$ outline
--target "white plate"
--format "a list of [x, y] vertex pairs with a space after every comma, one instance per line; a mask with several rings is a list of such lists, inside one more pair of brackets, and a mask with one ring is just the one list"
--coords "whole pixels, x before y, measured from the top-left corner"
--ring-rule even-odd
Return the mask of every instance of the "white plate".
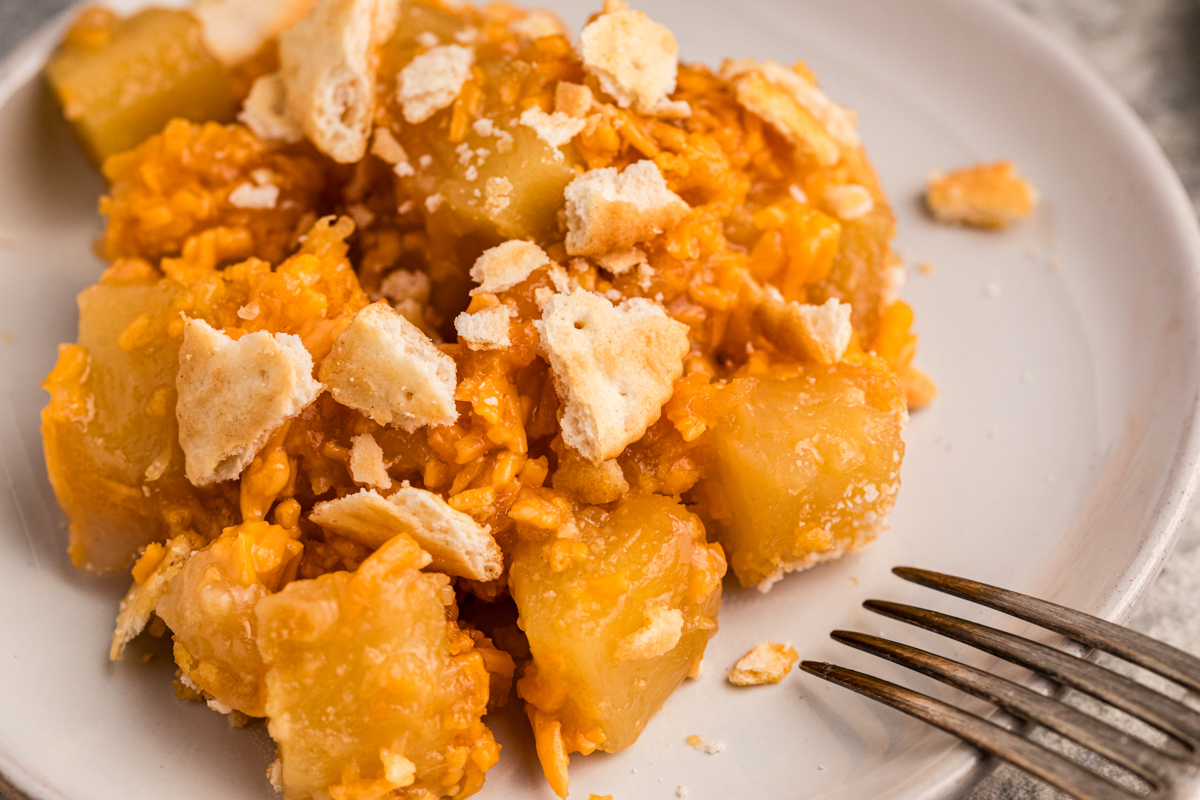
[[[913, 262], [930, 261], [936, 274], [913, 273], [908, 290], [922, 336], [920, 362], [942, 385], [942, 397], [910, 422], [904, 483], [892, 530], [864, 553], [783, 582], [768, 595], [728, 587], [721, 631], [708, 648], [708, 675], [681, 688], [628, 751], [573, 760], [572, 797], [670, 798], [682, 782], [694, 798], [936, 798], [955, 793], [978, 774], [976, 755], [949, 737], [798, 672], [776, 687], [734, 690], [722, 680], [731, 662], [761, 638], [791, 640], [804, 657], [836, 661], [895, 676], [898, 672], [827, 640], [833, 627], [881, 631], [983, 664], [979, 657], [866, 614], [858, 604], [869, 595], [930, 604], [983, 620], [993, 616], [902, 583], [887, 571], [900, 562], [949, 571], [1005, 585], [1111, 618], [1123, 615], [1162, 562], [1193, 487], [1200, 332], [1197, 305], [1200, 240], [1191, 208], [1158, 147], [1123, 104], [1069, 52], [1005, 5], [977, 0], [762, 0], [758, 2], [646, 0], [642, 7], [677, 31], [685, 58], [716, 63], [725, 55], [809, 60], [833, 95], [859, 111], [862, 132], [900, 217], [899, 250]], [[262, 730], [232, 730], [219, 715], [172, 698], [170, 656], [163, 643], [139, 645], [116, 666], [105, 660], [111, 623], [125, 578], [95, 579], [74, 572], [66, 559], [63, 523], [44, 475], [36, 419], [45, 396], [35, 385], [54, 362], [55, 344], [75, 338], [74, 293], [97, 278], [99, 266], [89, 254], [100, 181], [83, 163], [35, 74], [56, 34], [48, 30], [11, 58], [0, 79], [0, 475], [11, 489], [0, 494], [0, 772], [14, 788], [38, 800], [136, 800], [202, 796], [210, 800], [264, 798], [270, 746]], [[1002, 235], [933, 227], [920, 210], [918, 195], [930, 169], [1012, 156], [1043, 191], [1036, 217]], [[493, 725], [506, 748], [481, 797], [548, 797], [516, 702]], [[723, 754], [704, 755], [683, 743], [689, 734], [727, 742]], [[576, 29], [595, 4], [558, 3]], [[901, 675], [903, 683], [931, 687], [924, 679]]]

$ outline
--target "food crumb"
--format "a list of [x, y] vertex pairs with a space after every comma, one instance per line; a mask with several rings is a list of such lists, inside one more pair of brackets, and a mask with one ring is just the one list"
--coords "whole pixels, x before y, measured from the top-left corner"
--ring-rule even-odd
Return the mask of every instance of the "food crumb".
[[6, 329], [0, 332], [0, 337], [5, 345], [11, 346], [16, 344], [17, 338], [14, 332]]
[[686, 797], [689, 793], [688, 787], [684, 784], [680, 784], [676, 790], [676, 796], [680, 798]]
[[923, 275], [929, 276], [935, 274], [935, 268], [933, 264], [929, 262], [920, 262], [917, 267], [918, 272]]
[[820, 765], [817, 767], [818, 771], [823, 771], [826, 769], [824, 765]]
[[1012, 161], [1003, 161], [993, 164], [975, 165], [943, 174], [938, 173], [931, 176], [927, 184], [926, 199], [929, 208], [935, 219], [940, 222], [994, 230], [1002, 229], [1032, 213], [1037, 203], [1038, 193], [1031, 183], [1019, 175]]
[[588, 800], [613, 800], [613, 795], [599, 795], [592, 793], [594, 794], [589, 794]]
[[769, 683], [778, 683], [787, 674], [798, 659], [798, 653], [788, 644], [783, 644], [771, 641], [764, 641], [756, 645], [737, 662], [728, 674], [728, 680], [735, 685], [740, 686], [759, 685]]
[[861, 584], [860, 583], [859, 579], [855, 576], [850, 576], [850, 580], [856, 588], [857, 587]]
[[1000, 285], [994, 282], [987, 283], [983, 290], [984, 297], [993, 298], [1000, 296], [1001, 291]]
[[714, 754], [722, 752], [725, 748], [725, 742], [720, 740], [710, 742], [706, 742], [698, 735], [693, 734], [685, 739], [686, 743], [695, 749], [702, 751], [708, 754]]

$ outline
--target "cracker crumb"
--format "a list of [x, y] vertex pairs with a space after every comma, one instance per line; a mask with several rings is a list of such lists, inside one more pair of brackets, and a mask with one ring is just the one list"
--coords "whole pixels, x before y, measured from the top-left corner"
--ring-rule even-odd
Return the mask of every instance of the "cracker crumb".
[[737, 79], [751, 73], [756, 73], [773, 86], [783, 90], [805, 111], [841, 146], [850, 149], [860, 147], [861, 141], [857, 132], [857, 121], [854, 112], [835, 102], [813, 83], [794, 69], [790, 69], [770, 59], [759, 62], [752, 59], [728, 60], [722, 65], [721, 76], [736, 83]]
[[390, 488], [391, 483], [382, 449], [371, 433], [365, 433], [353, 437], [348, 466], [351, 478], [358, 484], [380, 489]]
[[676, 797], [681, 798], [686, 797], [689, 793], [688, 787], [684, 784], [680, 784], [676, 790]]
[[282, 764], [280, 759], [276, 758], [268, 767], [266, 773], [267, 778], [275, 792], [282, 794], [283, 790], [282, 783]]
[[839, 220], [846, 221], [851, 221], [862, 218], [875, 209], [875, 203], [870, 191], [866, 187], [856, 184], [849, 184], [829, 188], [825, 194], [825, 202]]
[[563, 440], [586, 459], [597, 465], [620, 454], [625, 446], [641, 438], [649, 426], [660, 416], [662, 406], [672, 394], [674, 381], [682, 374], [683, 356], [689, 351], [688, 326], [668, 318], [660, 307], [642, 298], [634, 298], [616, 308], [599, 296], [578, 288], [572, 294], [557, 294], [546, 300], [541, 321], [535, 323], [541, 338], [540, 348], [551, 365], [558, 395], [564, 406], [561, 421]]
[[254, 82], [237, 118], [261, 139], [267, 142], [276, 142], [289, 144], [298, 142], [303, 138], [304, 132], [291, 116], [286, 97], [286, 91], [282, 74], [278, 72], [260, 77]]
[[535, 40], [551, 36], [569, 36], [569, 31], [567, 27], [555, 13], [543, 9], [532, 9], [522, 18], [509, 23], [509, 29], [520, 36]]
[[677, 609], [667, 609], [663, 604], [652, 604], [644, 612], [646, 622], [643, 627], [617, 641], [615, 656], [620, 661], [649, 659], [668, 653], [677, 645], [682, 634], [683, 618], [681, 611]]
[[455, 327], [460, 339], [466, 343], [470, 349], [476, 351], [501, 349], [510, 346], [511, 342], [509, 333], [510, 313], [506, 306], [499, 306], [472, 313], [461, 313], [455, 320]]
[[205, 45], [210, 53], [228, 67], [252, 57], [269, 41], [309, 14], [316, 0], [257, 0], [250, 2], [243, 0], [196, 0], [189, 10], [200, 23]]
[[443, 204], [445, 199], [443, 195], [439, 193], [435, 193], [426, 197], [424, 204], [427, 212], [431, 214], [436, 213]]
[[1038, 201], [1038, 193], [1031, 183], [1019, 175], [1014, 164], [1010, 160], [995, 163], [971, 166], [944, 175], [938, 174], [931, 176], [926, 189], [926, 201], [931, 212], [939, 222], [996, 230], [1002, 229], [1032, 213]]
[[324, 387], [312, 378], [313, 360], [297, 335], [259, 331], [244, 335], [236, 341], [199, 319], [186, 318], [179, 360], [176, 413], [179, 425], [179, 440], [185, 456], [185, 472], [189, 481], [198, 487], [237, 478], [265, 443], [271, 432], [299, 413], [314, 400]]
[[449, 425], [459, 418], [454, 399], [456, 385], [456, 366], [453, 359], [439, 350], [427, 336], [385, 302], [379, 301], [360, 310], [349, 326], [335, 341], [329, 355], [322, 364], [319, 374], [337, 402], [362, 412], [381, 424], [399, 427], [410, 433], [427, 425]]
[[435, 32], [426, 30], [419, 33], [415, 37], [418, 44], [427, 49], [434, 48], [441, 44], [441, 39]]
[[502, 573], [503, 556], [488, 527], [479, 525], [469, 516], [453, 508], [440, 496], [420, 488], [405, 486], [386, 499], [371, 489], [363, 489], [359, 493], [316, 504], [309, 517], [313, 522], [372, 549], [377, 548], [400, 533], [408, 533], [429, 555], [434, 569], [447, 574], [479, 581], [493, 580]]
[[416, 765], [409, 759], [400, 753], [396, 753], [386, 748], [380, 748], [380, 758], [384, 768], [384, 775], [387, 782], [393, 784], [395, 788], [402, 788], [410, 786], [415, 782], [416, 772]]
[[410, 162], [407, 154], [403, 147], [389, 130], [385, 128], [376, 128], [371, 149], [371, 153], [393, 167], [395, 174], [400, 177], [410, 177], [416, 174]]
[[527, 279], [535, 270], [552, 263], [548, 255], [539, 247], [531, 242], [520, 240], [510, 240], [486, 251], [477, 259], [470, 271], [470, 276], [478, 285], [470, 294], [482, 292], [498, 293], [508, 290]]
[[247, 182], [243, 182], [230, 192], [228, 199], [231, 205], [237, 208], [248, 210], [270, 210], [276, 207], [280, 192], [279, 187], [273, 184], [257, 185]]
[[722, 752], [725, 748], [725, 742], [718, 740], [711, 742], [706, 742], [698, 735], [692, 735], [686, 738], [686, 743], [695, 749], [708, 754], [716, 754]]
[[778, 683], [787, 674], [798, 659], [798, 654], [790, 645], [769, 641], [765, 641], [756, 645], [741, 658], [728, 673], [729, 682], [738, 686], [745, 686]]
[[133, 573], [134, 581], [120, 604], [110, 648], [109, 658], [114, 661], [122, 659], [127, 644], [142, 632], [150, 620], [159, 601], [168, 591], [172, 581], [192, 554], [205, 546], [204, 538], [194, 533], [185, 533], [171, 539], [164, 544], [155, 543], [148, 545], [134, 566]]
[[419, 124], [453, 103], [470, 77], [475, 58], [474, 49], [457, 44], [449, 45], [440, 45], [420, 54], [401, 70], [398, 79], [398, 99], [402, 107], [405, 120], [411, 124]]
[[571, 495], [582, 502], [591, 505], [601, 505], [618, 500], [631, 489], [618, 462], [614, 459], [594, 465], [580, 456], [569, 448], [563, 448], [559, 458], [559, 465], [552, 477], [552, 486], [557, 490]]
[[834, 364], [841, 361], [852, 337], [851, 306], [832, 297], [822, 305], [803, 304], [794, 301], [787, 304], [773, 287], [768, 287], [767, 297], [757, 312], [767, 337], [784, 351], [796, 354], [803, 353], [822, 364]]
[[520, 124], [532, 128], [540, 139], [553, 148], [559, 159], [563, 158], [560, 148], [581, 132], [586, 124], [585, 120], [569, 116], [562, 112], [557, 111], [552, 114], [547, 114], [538, 106], [532, 106], [523, 112], [519, 120]]
[[678, 45], [674, 34], [666, 27], [653, 21], [642, 12], [626, 8], [602, 14], [584, 28], [580, 35], [578, 50], [585, 70], [598, 79], [601, 89], [616, 100], [621, 108], [634, 107], [638, 112], [653, 115], [678, 117], [690, 115], [690, 108], [686, 102], [669, 100], [669, 95], [675, 91], [678, 65]]
[[647, 255], [639, 248], [633, 247], [625, 250], [621, 250], [601, 255], [595, 256], [596, 264], [616, 277], [622, 275], [633, 269], [648, 265]]
[[254, 302], [240, 307], [237, 313], [239, 318], [248, 321], [257, 318], [260, 312], [260, 308], [257, 302]]
[[339, 163], [357, 163], [365, 156], [375, 111], [375, 48], [392, 33], [398, 14], [399, 0], [318, 0], [310, 14], [279, 35], [279, 57], [290, 116], [318, 148]]
[[565, 189], [567, 226], [566, 248], [569, 255], [597, 255], [625, 249], [654, 237], [679, 223], [689, 210], [687, 203], [669, 189], [658, 166], [651, 160], [642, 160], [619, 172], [614, 168], [595, 169], [576, 177]]
[[484, 189], [484, 212], [493, 217], [503, 212], [510, 205], [513, 186], [509, 179], [503, 176], [487, 178]]
[[929, 262], [920, 262], [917, 267], [917, 271], [921, 274], [927, 276], [931, 276], [936, 273], [935, 266]]
[[560, 81], [555, 88], [555, 112], [564, 114], [569, 117], [577, 119], [584, 119], [590, 111], [594, 103], [594, 95], [587, 86], [566, 81]]

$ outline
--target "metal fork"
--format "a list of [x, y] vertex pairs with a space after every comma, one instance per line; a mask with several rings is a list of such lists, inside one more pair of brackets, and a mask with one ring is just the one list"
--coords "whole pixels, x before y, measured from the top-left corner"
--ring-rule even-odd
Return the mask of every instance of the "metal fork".
[[[878, 637], [847, 631], [833, 631], [833, 639], [922, 673], [986, 700], [1023, 721], [1039, 724], [1091, 750], [1141, 778], [1150, 788], [1149, 794], [1137, 794], [1107, 780], [1062, 755], [987, 720], [930, 697], [874, 677], [827, 663], [804, 661], [800, 666], [807, 672], [881, 702], [931, 724], [1025, 770], [1080, 800], [1130, 800], [1141, 797], [1181, 800], [1200, 800], [1200, 714], [1174, 699], [1094, 663], [1052, 647], [982, 625], [932, 611], [870, 599], [863, 604], [869, 610], [938, 633], [1027, 668], [1061, 685], [1086, 693], [1145, 722], [1167, 735], [1161, 748], [1127, 734], [1060, 701], [1003, 678], [930, 653]], [[892, 570], [903, 579], [996, 609], [1138, 665], [1195, 692], [1200, 692], [1200, 659], [1141, 634], [1077, 611], [993, 586], [925, 570], [901, 567]]]

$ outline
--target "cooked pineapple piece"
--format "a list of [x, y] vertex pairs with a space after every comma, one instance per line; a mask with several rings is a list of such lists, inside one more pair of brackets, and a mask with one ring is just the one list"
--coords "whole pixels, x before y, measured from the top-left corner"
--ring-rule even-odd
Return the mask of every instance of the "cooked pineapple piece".
[[[42, 431], [49, 477], [62, 507], [70, 521], [70, 554], [76, 566], [92, 573], [123, 569], [146, 544], [165, 538], [168, 529], [163, 519], [163, 498], [173, 497], [177, 508], [197, 505], [183, 499], [201, 496], [183, 478], [183, 457], [177, 441], [174, 384], [178, 343], [169, 339], [147, 348], [126, 348], [138, 322], [168, 310], [177, 289], [165, 283], [99, 284], [86, 289], [78, 297], [80, 312], [78, 345], [61, 345], [58, 363], [42, 385], [52, 396], [42, 413]], [[214, 497], [208, 508], [218, 517], [224, 513]]]
[[861, 547], [883, 530], [897, 493], [904, 445], [900, 437], [905, 411], [903, 392], [893, 373], [871, 357], [860, 357], [833, 367], [806, 366], [798, 378], [754, 377], [735, 389], [747, 392], [716, 428], [717, 474], [708, 487], [721, 496], [717, 536], [729, 556], [730, 565], [743, 585], [758, 585], [763, 592], [787, 572], [803, 569]]
[[659, 495], [642, 495], [624, 501], [611, 514], [597, 507], [587, 508], [560, 524], [557, 537], [531, 533], [516, 545], [508, 580], [533, 657], [517, 686], [534, 722], [539, 754], [551, 785], [562, 796], [566, 789], [565, 760], [548, 757], [553, 753], [616, 751], [632, 744], [655, 712], [701, 658], [709, 637], [715, 632], [725, 560], [720, 546], [707, 544], [703, 524], [676, 501]]
[[288, 578], [294, 576], [303, 546], [294, 537], [298, 531], [258, 521], [229, 528], [207, 548], [189, 558], [155, 609], [174, 634], [174, 655], [185, 682], [211, 696], [210, 706], [224, 713], [234, 709], [249, 716], [265, 716], [265, 671], [255, 639], [255, 605]]
[[406, 534], [401, 534], [384, 544], [353, 573], [339, 572], [291, 583], [282, 591], [261, 601], [257, 610], [259, 648], [267, 665], [267, 710], [270, 732], [280, 748], [282, 788], [288, 800], [380, 798], [398, 788], [404, 797], [463, 797], [481, 788], [485, 772], [496, 763], [499, 747], [480, 719], [488, 703], [489, 679], [484, 653], [473, 647], [473, 639], [446, 618], [456, 596], [445, 575], [420, 572], [431, 560]]
[[46, 67], [46, 74], [63, 107], [64, 114], [95, 163], [129, 149], [160, 130], [171, 117], [182, 117], [195, 121], [231, 121], [237, 108], [229, 73], [204, 47], [200, 24], [187, 12], [152, 7], [124, 20], [98, 9], [84, 14]]

